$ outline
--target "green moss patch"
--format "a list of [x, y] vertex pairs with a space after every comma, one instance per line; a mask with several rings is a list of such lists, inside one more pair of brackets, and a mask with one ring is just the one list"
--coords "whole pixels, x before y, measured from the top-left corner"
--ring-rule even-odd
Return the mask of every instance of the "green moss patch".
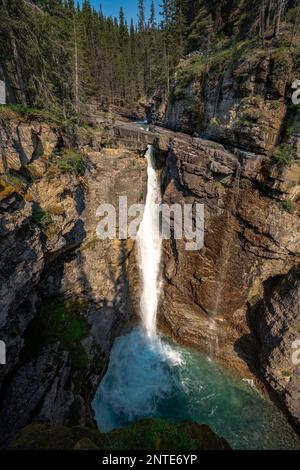
[[76, 427], [71, 428], [63, 427], [50, 427], [49, 425], [36, 423], [28, 426], [22, 430], [14, 437], [9, 446], [10, 450], [69, 450], [82, 448], [83, 440], [85, 448], [104, 450], [220, 450], [226, 450], [230, 449], [229, 445], [224, 439], [220, 438], [205, 425], [201, 425], [188, 421], [174, 423], [160, 420], [146, 419], [131, 425], [127, 428], [114, 431], [106, 434], [102, 434], [97, 431], [88, 428]]
[[55, 300], [47, 302], [47, 304], [43, 305], [39, 313], [33, 321], [27, 334], [26, 345], [28, 345], [26, 353], [27, 358], [35, 357], [44, 345], [53, 343], [59, 340], [62, 349], [69, 352], [74, 366], [78, 368], [86, 368], [88, 361], [87, 355], [81, 343], [82, 340], [89, 335], [90, 330], [90, 326], [86, 319], [82, 316], [81, 312], [87, 307], [85, 301], [74, 299], [59, 301]]
[[281, 201], [281, 205], [282, 209], [286, 211], [287, 212], [292, 213], [294, 209], [294, 205], [293, 201], [289, 200], [283, 200], [285, 201]]
[[12, 119], [20, 117], [29, 121], [33, 120], [44, 121], [59, 125], [62, 123], [62, 116], [57, 112], [51, 112], [48, 110], [39, 109], [25, 106], [17, 104], [19, 105], [0, 105], [0, 117], [3, 117], [5, 119]]

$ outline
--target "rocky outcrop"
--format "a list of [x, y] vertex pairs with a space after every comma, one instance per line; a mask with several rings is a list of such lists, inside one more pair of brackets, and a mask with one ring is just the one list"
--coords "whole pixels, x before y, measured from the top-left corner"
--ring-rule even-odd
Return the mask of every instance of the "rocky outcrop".
[[250, 332], [246, 318], [247, 306], [263, 294], [263, 283], [271, 277], [286, 274], [299, 260], [299, 219], [297, 209], [292, 213], [284, 210], [278, 194], [278, 200], [272, 195], [273, 179], [269, 187], [269, 178], [263, 176], [266, 169], [266, 159], [259, 155], [242, 152], [230, 153], [221, 146], [210, 141], [178, 135], [173, 141], [164, 173], [164, 201], [168, 203], [205, 203], [205, 244], [202, 250], [194, 252], [185, 251], [185, 240], [174, 240], [164, 245], [166, 282], [161, 309], [161, 320], [164, 327], [170, 329], [176, 338], [210, 352], [229, 365], [247, 374], [242, 358], [256, 346], [254, 337], [244, 344], [239, 340]]
[[[45, 421], [53, 425], [94, 425], [90, 404], [106, 365], [107, 355], [114, 337], [133, 316], [133, 304], [139, 282], [132, 241], [98, 240], [96, 230], [99, 219], [96, 214], [98, 206], [102, 203], [109, 203], [118, 208], [118, 195], [128, 196], [128, 205], [141, 201], [144, 197], [146, 185], [146, 162], [140, 157], [147, 147], [145, 140], [134, 152], [122, 146], [121, 139], [115, 149], [112, 139], [106, 138], [105, 143], [98, 140], [97, 132], [92, 133], [96, 143], [96, 151], [87, 143], [86, 136], [77, 137], [82, 158], [72, 149], [63, 150], [66, 143], [72, 140], [68, 135], [62, 135], [51, 125], [44, 123], [16, 121], [14, 114], [0, 129], [7, 138], [1, 148], [4, 155], [9, 157], [1, 169], [0, 194], [1, 278], [0, 297], [0, 337], [7, 345], [7, 363], [0, 371], [1, 396], [0, 417], [1, 442], [5, 444], [11, 435], [34, 419]], [[38, 156], [32, 138], [37, 132], [43, 141]], [[14, 132], [19, 134], [19, 146], [15, 147]], [[23, 152], [26, 148], [26, 159], [22, 160]]]
[[0, 119], [0, 145], [1, 149], [0, 156], [0, 174], [12, 170], [20, 170], [22, 166], [26, 165], [42, 156], [49, 157], [57, 145], [58, 137], [58, 130], [54, 127], [46, 123], [37, 121], [26, 122], [23, 118], [11, 111], [7, 110], [6, 113], [1, 112]]
[[264, 375], [269, 384], [278, 395], [298, 424], [300, 424], [300, 411], [299, 407], [300, 399], [300, 391], [299, 350], [300, 286], [300, 271], [298, 266], [290, 271], [287, 276], [276, 278], [271, 282], [265, 284], [264, 289], [264, 296], [262, 300], [253, 307], [253, 315], [255, 315], [255, 326], [260, 345], [258, 358]]
[[196, 134], [227, 145], [239, 147], [257, 153], [267, 153], [272, 150], [281, 134], [283, 122], [288, 110], [286, 99], [288, 88], [295, 76], [293, 69], [293, 62], [289, 52], [274, 48], [269, 48], [253, 50], [245, 45], [240, 45], [241, 50], [233, 50], [229, 49], [223, 53], [215, 53], [208, 61], [200, 53], [195, 53], [182, 60], [177, 70], [172, 90], [165, 113], [160, 119], [156, 118], [157, 99], [153, 106], [154, 122], [165, 125], [170, 128], [191, 134]]
[[178, 66], [170, 96], [164, 112], [163, 97], [155, 97], [147, 111], [151, 121], [177, 131], [171, 139], [170, 151], [163, 174], [163, 198], [166, 203], [201, 203], [205, 204], [205, 247], [197, 252], [185, 251], [185, 241], [175, 240], [164, 243], [164, 266], [165, 284], [160, 312], [161, 327], [172, 334], [176, 339], [201, 348], [250, 379], [252, 372], [257, 383], [262, 380], [270, 387], [299, 425], [299, 367], [291, 364], [292, 344], [297, 338], [297, 325], [300, 319], [296, 305], [300, 255], [299, 235], [300, 167], [300, 142], [299, 109], [291, 104], [291, 85], [296, 76], [297, 67], [290, 51], [269, 44], [254, 51], [247, 43], [240, 43], [234, 50], [212, 51], [208, 59], [200, 52], [190, 53]]

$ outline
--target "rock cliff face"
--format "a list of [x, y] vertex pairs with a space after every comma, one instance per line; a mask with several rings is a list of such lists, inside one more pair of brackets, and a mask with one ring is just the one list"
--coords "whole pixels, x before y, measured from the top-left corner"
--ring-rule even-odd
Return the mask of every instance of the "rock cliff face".
[[293, 61], [287, 50], [268, 48], [261, 50], [243, 49], [243, 44], [235, 53], [229, 50], [223, 57], [214, 56], [209, 64], [202, 56], [193, 54], [181, 63], [177, 71], [172, 93], [163, 119], [166, 126], [184, 132], [204, 135], [210, 139], [224, 144], [249, 150], [256, 153], [265, 153], [272, 150], [278, 139], [282, 130], [282, 125], [288, 110], [288, 104], [287, 97], [288, 89], [296, 75], [296, 71], [293, 65]]
[[[291, 364], [292, 344], [297, 339], [299, 319], [299, 229], [300, 121], [298, 109], [287, 110], [285, 88], [271, 59], [253, 67], [253, 78], [237, 78], [232, 72], [220, 82], [217, 104], [211, 117], [212, 101], [207, 83], [195, 80], [173, 94], [164, 123], [190, 135], [152, 126], [148, 133], [128, 123], [107, 122], [105, 117], [87, 131], [81, 130], [75, 139], [42, 122], [25, 122], [10, 116], [1, 126], [0, 235], [1, 239], [0, 336], [8, 345], [8, 364], [1, 368], [0, 421], [3, 443], [18, 430], [34, 420], [45, 421], [51, 425], [88, 426], [93, 422], [89, 405], [104, 370], [112, 341], [124, 325], [134, 321], [138, 307], [139, 277], [132, 242], [101, 241], [96, 237], [97, 207], [103, 202], [117, 204], [117, 196], [126, 195], [130, 204], [143, 201], [146, 189], [146, 165], [142, 157], [150, 143], [156, 147], [157, 167], [161, 169], [163, 201], [169, 203], [202, 203], [205, 207], [205, 244], [202, 250], [191, 252], [185, 250], [185, 240], [164, 241], [163, 268], [164, 282], [159, 317], [160, 327], [181, 342], [204, 350], [237, 371], [244, 377], [265, 380], [299, 424], [299, 366]], [[84, 156], [84, 168], [76, 152]]]
[[[0, 375], [1, 394], [0, 423], [2, 445], [15, 432], [33, 420], [46, 421], [53, 425], [93, 425], [90, 404], [106, 364], [106, 359], [112, 342], [119, 329], [133, 317], [131, 294], [134, 300], [138, 278], [132, 243], [97, 239], [96, 230], [99, 219], [96, 215], [97, 208], [102, 202], [116, 204], [118, 195], [127, 195], [129, 205], [138, 202], [144, 197], [146, 185], [146, 163], [141, 157], [143, 149], [132, 151], [114, 143], [107, 132], [104, 138], [94, 133], [92, 146], [86, 136], [79, 137], [77, 144], [81, 148], [84, 164], [73, 150], [65, 149], [71, 139], [49, 124], [35, 121], [27, 122], [13, 115], [2, 121], [1, 130], [0, 233], [1, 241], [0, 336], [7, 346], [7, 366], [1, 366]], [[144, 142], [143, 151], [148, 146]]]
[[267, 48], [263, 51], [243, 51], [234, 58], [214, 57], [208, 65], [201, 55], [193, 54], [180, 64], [165, 114], [161, 117], [161, 101], [158, 110], [152, 109], [154, 122], [191, 135], [177, 133], [170, 139], [170, 149], [163, 175], [163, 201], [170, 203], [203, 203], [205, 207], [205, 246], [200, 252], [189, 252], [184, 249], [184, 241], [164, 242], [164, 265], [165, 284], [160, 313], [161, 326], [177, 339], [205, 350], [249, 378], [252, 374], [265, 380], [276, 393], [299, 425], [299, 367], [292, 364], [292, 344], [299, 335], [300, 314], [297, 293], [299, 275], [300, 231], [299, 209], [300, 143], [299, 109], [291, 104], [290, 91], [296, 70], [291, 57], [277, 49]]
[[247, 320], [248, 309], [262, 296], [264, 283], [276, 276], [287, 274], [291, 268], [299, 262], [299, 219], [297, 209], [292, 213], [285, 210], [280, 199], [272, 197], [272, 189], [265, 180], [261, 181], [264, 159], [254, 154], [234, 154], [227, 151], [220, 145], [197, 138], [189, 138], [184, 135], [178, 135], [173, 139], [164, 174], [164, 201], [170, 203], [205, 203], [205, 247], [198, 252], [185, 251], [185, 240], [175, 240], [171, 243], [165, 242], [165, 273], [166, 281], [161, 310], [162, 321], [177, 338], [211, 352], [232, 367], [236, 367], [246, 373], [243, 360], [255, 347], [255, 337], [250, 335]]
[[[299, 349], [299, 329], [300, 307], [300, 273], [299, 266], [290, 271], [287, 276], [279, 277], [270, 285], [265, 285], [265, 290], [264, 297], [259, 303], [254, 306], [255, 324], [255, 329], [260, 343], [259, 356], [259, 361], [264, 375], [271, 386], [281, 398], [298, 423], [300, 422], [300, 411], [299, 407], [300, 397]], [[291, 361], [291, 344], [294, 357]]]

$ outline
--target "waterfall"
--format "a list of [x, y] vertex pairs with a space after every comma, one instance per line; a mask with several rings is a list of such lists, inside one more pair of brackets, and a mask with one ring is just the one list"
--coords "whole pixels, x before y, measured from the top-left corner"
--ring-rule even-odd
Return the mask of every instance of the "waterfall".
[[156, 320], [159, 298], [159, 290], [160, 292], [159, 279], [162, 241], [159, 229], [159, 205], [161, 201], [161, 195], [159, 178], [155, 169], [153, 150], [152, 144], [147, 149], [146, 157], [148, 164], [147, 175], [148, 173], [147, 194], [145, 208], [142, 222], [137, 237], [137, 246], [138, 258], [141, 275], [142, 284], [141, 305], [141, 314], [143, 325], [150, 340], [154, 340], [156, 336]]

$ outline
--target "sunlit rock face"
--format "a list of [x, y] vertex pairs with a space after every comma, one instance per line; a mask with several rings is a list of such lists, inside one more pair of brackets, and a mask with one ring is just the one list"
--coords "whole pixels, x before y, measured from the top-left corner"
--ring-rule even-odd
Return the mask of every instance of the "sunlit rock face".
[[[0, 128], [2, 165], [0, 169], [0, 234], [1, 238], [0, 337], [7, 344], [7, 364], [1, 368], [0, 383], [2, 387], [0, 416], [1, 440], [5, 443], [10, 435], [36, 417], [54, 424], [92, 424], [93, 420], [90, 404], [106, 362], [113, 339], [127, 322], [133, 320], [135, 313], [134, 304], [139, 288], [139, 276], [133, 248], [133, 241], [108, 240], [102, 241], [97, 238], [96, 229], [99, 219], [96, 215], [98, 206], [105, 202], [118, 206], [118, 195], [128, 196], [128, 205], [141, 202], [146, 195], [147, 165], [139, 146], [134, 151], [108, 141], [106, 147], [95, 149], [83, 137], [77, 136], [77, 144], [69, 135], [63, 135], [47, 123], [25, 122], [13, 114]], [[83, 155], [85, 167], [82, 172], [62, 171], [56, 166], [54, 153], [62, 146], [68, 148], [72, 145], [76, 146], [77, 152]], [[8, 171], [13, 172], [14, 179], [7, 177]], [[13, 145], [17, 135], [20, 145]], [[144, 143], [144, 154], [148, 146]], [[98, 139], [96, 131], [93, 136]]]
[[[171, 139], [170, 150], [163, 174], [163, 201], [173, 203], [203, 203], [205, 207], [205, 246], [198, 252], [187, 252], [183, 241], [164, 242], [164, 265], [165, 283], [159, 316], [161, 327], [182, 342], [201, 348], [247, 377], [254, 373], [256, 377], [262, 378], [277, 391], [277, 395], [298, 422], [299, 402], [295, 386], [287, 380], [271, 380], [277, 358], [279, 370], [281, 362], [290, 363], [291, 350], [279, 344], [272, 346], [268, 342], [272, 334], [270, 314], [263, 300], [267, 296], [268, 286], [276, 285], [278, 279], [291, 279], [289, 274], [299, 263], [299, 173], [300, 169], [299, 136], [299, 111], [288, 108], [289, 90], [293, 75], [290, 57], [274, 55], [272, 51], [266, 51], [253, 67], [247, 54], [237, 62], [225, 64], [223, 74], [217, 68], [209, 71], [209, 78], [204, 80], [205, 74], [199, 73], [196, 78], [192, 76], [189, 84], [180, 81], [180, 74], [188, 74], [190, 65], [196, 58], [191, 56], [181, 63], [175, 79], [172, 94], [163, 116], [152, 109], [152, 120], [193, 136], [178, 133]], [[278, 314], [274, 317], [275, 329], [281, 330], [282, 343], [292, 345], [294, 334], [290, 334], [290, 328], [282, 328], [284, 315]], [[274, 157], [281, 141], [295, 156], [286, 164]], [[264, 325], [264, 333], [257, 334], [257, 310]], [[299, 311], [293, 314], [299, 324]], [[293, 129], [287, 137], [287, 129]], [[281, 67], [285, 63], [285, 74]]]
[[[272, 183], [268, 186], [267, 180], [263, 180], [262, 169], [266, 161], [262, 156], [246, 153], [232, 154], [218, 144], [182, 135], [174, 138], [164, 172], [163, 189], [163, 200], [167, 202], [192, 203], [198, 202], [205, 204], [205, 246], [198, 252], [187, 252], [184, 241], [164, 242], [164, 256], [166, 281], [161, 309], [161, 322], [182, 340], [209, 350], [212, 341], [214, 353], [232, 366], [243, 369], [243, 347], [253, 349], [256, 339], [251, 336], [247, 317], [248, 308], [263, 295], [263, 283], [274, 276], [287, 274], [291, 267], [297, 263], [299, 248], [299, 218], [296, 211], [292, 214], [283, 209], [278, 198], [272, 196]], [[214, 328], [209, 327], [212, 318], [216, 324]]]

